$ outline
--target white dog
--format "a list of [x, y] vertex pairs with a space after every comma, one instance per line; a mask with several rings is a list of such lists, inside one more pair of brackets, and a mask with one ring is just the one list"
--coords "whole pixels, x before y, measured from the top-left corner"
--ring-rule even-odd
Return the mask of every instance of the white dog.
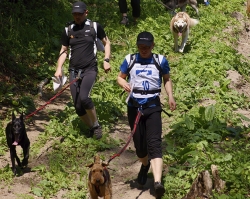
[[[198, 24], [199, 22], [199, 20], [191, 18], [190, 17], [186, 12], [178, 12], [172, 19], [170, 23], [170, 28], [172, 33], [174, 37], [174, 48], [175, 52], [183, 52], [184, 50], [184, 48], [188, 39], [190, 31], [190, 28]], [[182, 40], [180, 48], [178, 46], [178, 37], [181, 36], [182, 38]]]

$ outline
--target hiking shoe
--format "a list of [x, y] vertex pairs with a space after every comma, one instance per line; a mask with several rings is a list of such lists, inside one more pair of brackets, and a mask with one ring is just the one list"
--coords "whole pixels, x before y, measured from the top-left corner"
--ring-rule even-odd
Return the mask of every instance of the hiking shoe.
[[102, 138], [102, 129], [100, 125], [99, 125], [95, 127], [94, 127], [90, 130], [91, 134], [93, 131], [93, 135], [92, 136], [97, 139], [97, 140]]
[[119, 23], [126, 25], [130, 24], [129, 23], [129, 20], [127, 16], [124, 16], [121, 22]]
[[137, 178], [137, 182], [141, 185], [145, 185], [146, 184], [148, 171], [150, 167], [150, 163], [149, 161], [147, 166], [145, 166], [142, 164]]
[[165, 189], [163, 185], [159, 182], [155, 182], [154, 185], [156, 199], [161, 199], [161, 198], [164, 194], [165, 193]]

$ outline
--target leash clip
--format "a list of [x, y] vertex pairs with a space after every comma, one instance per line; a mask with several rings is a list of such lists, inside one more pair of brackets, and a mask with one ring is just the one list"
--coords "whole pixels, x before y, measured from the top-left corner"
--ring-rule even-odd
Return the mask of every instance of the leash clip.
[[138, 113], [139, 111], [141, 115], [143, 115], [143, 111], [142, 113], [143, 109], [142, 104], [139, 108], [138, 106]]
[[80, 69], [78, 72], [77, 79], [81, 79], [81, 74], [82, 70]]

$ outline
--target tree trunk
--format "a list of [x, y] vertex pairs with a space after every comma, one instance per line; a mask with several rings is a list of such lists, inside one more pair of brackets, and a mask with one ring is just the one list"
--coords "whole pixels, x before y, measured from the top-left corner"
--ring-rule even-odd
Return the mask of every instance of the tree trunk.
[[218, 169], [216, 165], [211, 165], [212, 174], [214, 183], [213, 186], [213, 187], [219, 194], [225, 187], [225, 180], [224, 182], [221, 178], [220, 180]]
[[199, 173], [197, 177], [192, 184], [190, 191], [181, 199], [205, 199], [212, 198], [212, 189], [216, 189], [214, 190], [220, 193], [224, 188], [225, 186], [225, 181], [224, 181], [220, 179], [218, 169], [216, 165], [211, 165], [213, 180], [211, 178], [209, 171], [206, 170]]

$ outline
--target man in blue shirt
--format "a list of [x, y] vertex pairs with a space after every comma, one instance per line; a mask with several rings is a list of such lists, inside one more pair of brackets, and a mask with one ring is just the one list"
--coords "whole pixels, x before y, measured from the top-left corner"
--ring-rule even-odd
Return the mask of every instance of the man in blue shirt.
[[151, 52], [154, 46], [154, 38], [151, 33], [144, 31], [139, 34], [137, 38], [137, 45], [139, 53], [134, 54], [135, 58], [135, 62], [131, 66], [131, 55], [127, 55], [125, 59], [120, 67], [120, 71], [117, 78], [118, 83], [125, 91], [129, 93], [128, 105], [127, 109], [130, 128], [133, 129], [136, 118], [139, 110], [143, 114], [140, 119], [133, 137], [134, 145], [136, 149], [136, 153], [142, 164], [138, 175], [137, 180], [140, 185], [144, 185], [147, 180], [147, 174], [151, 164], [152, 170], [154, 177], [154, 185], [156, 198], [160, 198], [165, 194], [165, 189], [161, 182], [163, 162], [162, 157], [161, 139], [162, 131], [162, 121], [161, 114], [162, 110], [159, 96], [161, 91], [162, 79], [165, 90], [168, 95], [168, 103], [172, 112], [176, 109], [176, 103], [173, 96], [172, 85], [169, 72], [170, 70], [168, 62], [163, 55], [156, 55]]

